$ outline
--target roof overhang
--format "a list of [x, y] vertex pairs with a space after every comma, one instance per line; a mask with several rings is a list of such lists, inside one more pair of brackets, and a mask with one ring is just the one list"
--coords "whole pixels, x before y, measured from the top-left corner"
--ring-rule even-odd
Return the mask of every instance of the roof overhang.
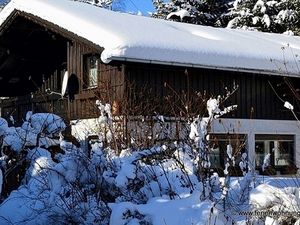
[[19, 11], [15, 10], [0, 27], [0, 96], [18, 96], [31, 93], [37, 90], [50, 75], [57, 69], [61, 67], [64, 62], [66, 62], [66, 53], [67, 39], [47, 27], [38, 23], [29, 16]]
[[12, 0], [0, 13], [0, 27], [6, 27], [16, 12], [42, 26], [46, 27], [70, 40], [79, 40], [99, 50], [102, 60], [107, 63], [113, 60], [173, 65], [236, 71], [274, 75], [299, 77], [297, 54], [300, 55], [300, 37], [293, 37], [284, 35], [259, 32], [207, 27], [198, 25], [185, 24], [109, 11], [92, 5], [75, 1], [63, 0]]
[[99, 51], [99, 52], [103, 51], [103, 47], [100, 46], [94, 43], [89, 40], [78, 35], [68, 30], [61, 27], [56, 24], [50, 22], [30, 13], [29, 13], [15, 9], [11, 12], [11, 13], [0, 26], [0, 36], [7, 30], [14, 20], [15, 18], [19, 16], [24, 18], [43, 27], [52, 31], [71, 41], [78, 41], [84, 44], [86, 44]]
[[141, 63], [163, 65], [175, 66], [189, 68], [197, 68], [208, 69], [226, 71], [231, 71], [244, 73], [268, 75], [291, 77], [299, 78], [300, 76], [300, 70], [299, 73], [292, 73], [285, 71], [276, 71], [262, 70], [245, 68], [233, 67], [224, 67], [220, 66], [206, 65], [187, 63], [180, 63], [172, 61], [167, 62], [169, 61], [150, 60], [134, 58], [120, 57], [115, 57], [113, 56], [109, 58], [109, 60], [114, 61], [126, 62]]

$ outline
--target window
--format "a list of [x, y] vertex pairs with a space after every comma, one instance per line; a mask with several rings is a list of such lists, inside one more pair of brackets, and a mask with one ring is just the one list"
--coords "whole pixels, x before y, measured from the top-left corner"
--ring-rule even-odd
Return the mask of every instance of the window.
[[211, 168], [212, 168], [221, 174], [223, 174], [223, 170], [225, 169], [225, 164], [228, 157], [227, 154], [227, 145], [230, 145], [232, 148], [232, 155], [234, 158], [235, 164], [231, 166], [230, 170], [230, 174], [234, 176], [234, 175], [238, 175], [238, 176], [242, 175], [242, 172], [239, 167], [239, 163], [241, 159], [241, 155], [246, 151], [245, 147], [246, 135], [242, 134], [212, 134], [210, 140], [210, 156]]
[[99, 65], [100, 59], [99, 55], [95, 55], [89, 54], [90, 55], [85, 55], [83, 60], [84, 62], [84, 88], [91, 88], [96, 87], [98, 83], [99, 69]]
[[[294, 168], [295, 170], [294, 163], [294, 135], [255, 135], [255, 155], [256, 169], [262, 173], [271, 174], [281, 173], [282, 174], [291, 174], [295, 173]], [[264, 160], [267, 154], [270, 154], [270, 158], [269, 162], [270, 166], [266, 169], [269, 171], [262, 170], [263, 163], [264, 165]]]

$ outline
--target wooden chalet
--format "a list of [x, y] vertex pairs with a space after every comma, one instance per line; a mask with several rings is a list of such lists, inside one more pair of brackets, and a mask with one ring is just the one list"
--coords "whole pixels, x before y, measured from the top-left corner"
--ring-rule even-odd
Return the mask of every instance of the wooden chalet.
[[[275, 169], [273, 173], [287, 173], [296, 165], [300, 167], [298, 155], [300, 148], [300, 127], [291, 110], [284, 107], [284, 102], [289, 101], [294, 107], [294, 113], [298, 116], [300, 100], [299, 96], [300, 80], [298, 65], [300, 50], [300, 38], [276, 34], [266, 34], [259, 32], [206, 27], [179, 23], [109, 11], [87, 4], [66, 0], [12, 0], [0, 13], [0, 80], [1, 116], [5, 118], [13, 117], [18, 121], [22, 121], [27, 111], [56, 113], [69, 121], [81, 121], [98, 118], [100, 112], [94, 104], [97, 99], [112, 103], [115, 115], [135, 113], [135, 104], [139, 102], [140, 112], [151, 115], [155, 111], [161, 113], [167, 112], [166, 105], [159, 100], [171, 93], [197, 92], [211, 96], [224, 95], [226, 89], [230, 90], [239, 87], [225, 105], [238, 104], [238, 109], [226, 118], [216, 121], [212, 129], [218, 139], [218, 146], [213, 156], [216, 164], [222, 164], [221, 152], [229, 138], [234, 141], [237, 135], [245, 140], [251, 161], [259, 168], [266, 153], [272, 154], [271, 163]], [[63, 77], [67, 70], [69, 77], [66, 95], [61, 93]]]

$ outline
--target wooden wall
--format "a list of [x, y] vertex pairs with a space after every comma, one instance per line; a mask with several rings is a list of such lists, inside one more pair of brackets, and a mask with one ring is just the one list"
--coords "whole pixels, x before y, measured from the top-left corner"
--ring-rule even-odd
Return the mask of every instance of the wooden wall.
[[76, 95], [74, 101], [69, 103], [69, 119], [81, 119], [88, 118], [99, 117], [100, 114], [98, 109], [95, 104], [96, 100], [103, 100], [104, 103], [108, 102], [112, 104], [115, 101], [119, 101], [122, 99], [123, 95], [124, 74], [122, 68], [123, 68], [121, 64], [111, 64], [107, 65], [102, 63], [98, 64], [98, 69], [99, 73], [98, 79], [98, 83], [97, 87], [91, 88], [85, 88], [83, 74], [83, 58], [85, 54], [101, 54], [98, 51], [78, 42], [74, 42], [68, 45], [68, 68], [69, 74], [75, 73], [79, 80], [79, 94]]
[[[33, 95], [19, 96], [4, 100], [1, 103], [1, 116], [9, 120], [10, 115], [14, 117], [16, 121], [22, 122], [25, 117], [27, 111], [32, 110], [35, 112], [48, 112], [55, 113], [61, 116], [66, 120], [90, 118], [98, 117], [100, 114], [98, 109], [95, 104], [97, 99], [102, 100], [106, 103], [120, 102], [123, 96], [124, 84], [123, 66], [119, 63], [114, 63], [107, 65], [102, 63], [98, 64], [99, 77], [98, 78], [98, 86], [94, 88], [86, 88], [83, 82], [83, 58], [85, 54], [100, 54], [99, 50], [98, 50], [80, 42], [72, 42], [68, 42], [66, 52], [66, 62], [62, 63], [62, 67], [56, 70], [51, 74], [46, 76], [43, 83]], [[61, 93], [63, 74], [68, 69], [69, 75], [74, 73], [77, 77], [79, 82], [79, 93], [75, 96], [75, 100], [70, 101], [66, 98], [61, 98], [60, 93]], [[49, 90], [58, 94], [51, 94], [47, 93], [47, 89]], [[39, 78], [43, 80], [43, 75]]]
[[[33, 96], [24, 96], [2, 101], [2, 114], [8, 118], [11, 114], [16, 116], [18, 120], [22, 120], [28, 110], [33, 110], [36, 112], [53, 112], [63, 117], [67, 120], [99, 117], [100, 113], [95, 104], [96, 99], [103, 100], [104, 103], [116, 104], [119, 108], [120, 113], [128, 113], [124, 109], [129, 107], [133, 114], [142, 112], [149, 115], [153, 115], [154, 111], [158, 112], [167, 107], [163, 101], [166, 96], [173, 94], [173, 98], [170, 102], [174, 105], [179, 104], [183, 99], [179, 99], [183, 92], [188, 94], [196, 92], [200, 93], [205, 98], [212, 96], [222, 95], [226, 94], [226, 89], [231, 90], [235, 85], [239, 86], [238, 90], [225, 102], [226, 106], [233, 104], [238, 104], [238, 110], [232, 113], [228, 117], [239, 118], [266, 119], [295, 119], [290, 111], [285, 108], [270, 86], [271, 83], [280, 96], [285, 96], [283, 99], [290, 101], [296, 108], [294, 112], [299, 113], [299, 101], [292, 97], [290, 91], [284, 83], [282, 76], [275, 76], [196, 68], [188, 68], [150, 64], [122, 62], [115, 62], [108, 64], [98, 63], [99, 76], [98, 79], [98, 86], [93, 88], [87, 88], [83, 83], [83, 58], [85, 54], [101, 54], [100, 50], [79, 42], [68, 42], [67, 49], [67, 61], [64, 68], [59, 68], [46, 78], [44, 83]], [[79, 85], [79, 92], [75, 97], [74, 101], [62, 100], [60, 96], [56, 95], [49, 95], [45, 94], [46, 88], [59, 93], [61, 90], [61, 82], [65, 69], [74, 74], [78, 77]], [[291, 83], [295, 85], [295, 90], [300, 90], [300, 79], [293, 78]], [[205, 109], [205, 102], [193, 102], [193, 106]], [[134, 111], [137, 104], [142, 110]], [[176, 92], [178, 96], [174, 95]]]
[[[37, 91], [31, 94], [5, 99], [1, 101], [1, 116], [9, 121], [11, 115], [18, 124], [22, 123], [25, 118], [28, 111], [32, 111], [36, 113], [45, 112], [54, 113], [64, 118], [68, 118], [68, 104], [67, 99], [62, 99], [60, 94], [61, 92], [61, 80], [65, 70], [58, 69], [52, 74], [48, 78], [46, 77], [44, 82], [41, 87], [39, 87]], [[54, 93], [49, 94], [51, 90]], [[49, 91], [45, 90], [49, 89]]]
[[[145, 90], [151, 90], [160, 98], [164, 97], [174, 91], [180, 94], [183, 91], [189, 91], [193, 92], [197, 91], [204, 95], [208, 96], [226, 95], [225, 89], [232, 90], [235, 84], [239, 86], [237, 92], [230, 97], [225, 103], [225, 105], [238, 104], [238, 110], [232, 113], [229, 117], [238, 118], [267, 119], [295, 119], [290, 111], [283, 107], [283, 102], [278, 97], [272, 89], [270, 83], [278, 94], [284, 99], [289, 101], [296, 107], [295, 111], [300, 113], [299, 102], [292, 96], [291, 92], [287, 86], [283, 81], [283, 77], [279, 76], [271, 76], [265, 75], [206, 69], [188, 68], [154, 65], [155, 64], [140, 64], [132, 63], [126, 65], [126, 78], [138, 86], [146, 86]], [[295, 85], [295, 89], [300, 89], [300, 79], [291, 78], [292, 83]]]

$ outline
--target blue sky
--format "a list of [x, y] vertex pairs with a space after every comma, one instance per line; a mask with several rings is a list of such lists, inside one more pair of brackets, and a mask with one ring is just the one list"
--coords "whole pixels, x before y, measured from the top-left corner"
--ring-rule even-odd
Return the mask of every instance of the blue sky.
[[[150, 0], [121, 0], [119, 1], [124, 1], [125, 9], [125, 11], [132, 12], [136, 12], [140, 11], [144, 14], [142, 15], [147, 15], [149, 11], [150, 12], [153, 12], [154, 8], [153, 9], [152, 1]], [[0, 4], [6, 1], [8, 0], [0, 0]]]
[[125, 11], [132, 12], [136, 12], [140, 11], [144, 14], [142, 15], [147, 15], [149, 11], [150, 12], [153, 12], [154, 8], [153, 9], [152, 1], [150, 0], [124, 0], [125, 2]]

